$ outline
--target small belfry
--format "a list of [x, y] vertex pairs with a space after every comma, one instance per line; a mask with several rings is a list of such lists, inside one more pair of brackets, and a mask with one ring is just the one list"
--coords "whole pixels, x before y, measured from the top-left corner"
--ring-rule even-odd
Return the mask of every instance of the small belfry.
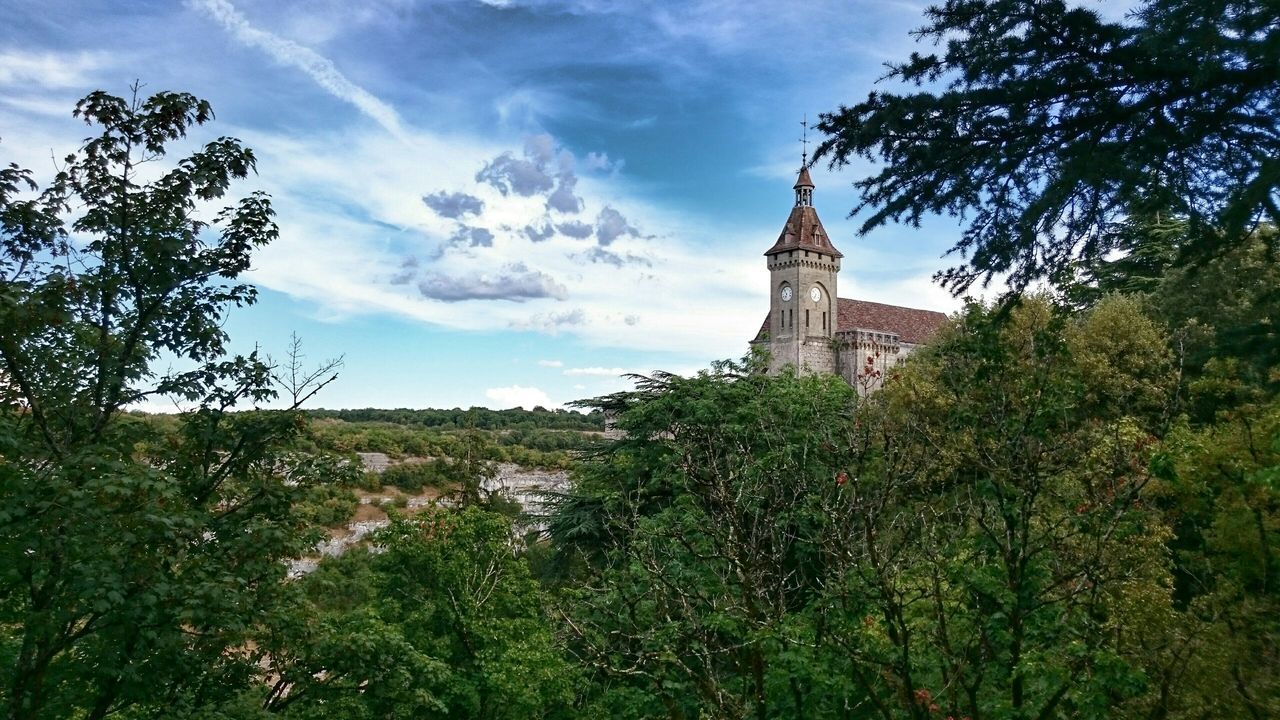
[[795, 207], [813, 207], [812, 199], [814, 187], [809, 175], [808, 168], [802, 165], [796, 185], [794, 187], [796, 195]]
[[837, 289], [843, 254], [833, 245], [813, 205], [814, 186], [807, 161], [807, 125], [805, 121], [804, 151], [794, 190], [795, 202], [776, 242], [764, 253], [770, 276], [770, 311], [752, 344], [769, 350], [771, 373], [790, 367], [796, 371], [838, 374], [860, 390], [871, 391], [881, 384], [889, 369], [924, 344], [947, 319], [943, 313], [838, 297]]
[[796, 194], [795, 207], [813, 207], [812, 199], [814, 187], [808, 171], [807, 148], [807, 114], [802, 121], [802, 161], [798, 178], [794, 188]]

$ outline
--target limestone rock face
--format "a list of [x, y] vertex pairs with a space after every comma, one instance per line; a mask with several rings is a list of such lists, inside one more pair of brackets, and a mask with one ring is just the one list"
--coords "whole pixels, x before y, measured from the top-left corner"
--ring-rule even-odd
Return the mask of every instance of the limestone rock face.
[[356, 454], [359, 458], [365, 471], [369, 472], [382, 473], [390, 466], [390, 459], [385, 453], [373, 452], [361, 452]]
[[519, 503], [526, 513], [537, 515], [546, 509], [541, 493], [549, 491], [558, 492], [566, 490], [570, 482], [568, 472], [527, 469], [509, 463], [501, 463], [497, 477], [485, 484], [488, 491], [498, 491]]
[[[346, 526], [332, 530], [328, 537], [318, 542], [309, 556], [291, 561], [289, 565], [289, 577], [299, 577], [314, 571], [323, 557], [337, 556], [354, 546], [368, 543], [369, 536], [389, 523], [384, 512], [376, 508], [395, 502], [397, 494], [388, 494], [385, 487], [383, 492], [362, 494], [358, 502], [363, 506], [373, 506], [361, 511]], [[524, 512], [537, 516], [546, 508], [541, 494], [546, 491], [562, 491], [568, 488], [570, 480], [567, 472], [529, 469], [510, 463], [500, 463], [497, 476], [485, 483], [483, 490], [502, 494], [519, 503]], [[423, 493], [405, 498], [400, 495], [406, 511], [411, 513], [434, 505], [448, 506], [453, 503], [436, 489], [428, 488]], [[388, 456], [382, 453], [358, 453], [366, 471], [381, 473], [391, 464]], [[519, 527], [518, 531], [541, 528], [535, 521], [531, 526]], [[378, 551], [377, 546], [371, 546], [371, 550]]]

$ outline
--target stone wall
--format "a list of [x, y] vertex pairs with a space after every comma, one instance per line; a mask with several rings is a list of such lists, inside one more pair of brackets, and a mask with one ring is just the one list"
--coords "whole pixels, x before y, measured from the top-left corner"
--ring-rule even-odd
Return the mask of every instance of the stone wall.
[[[768, 267], [770, 271], [770, 372], [775, 373], [790, 364], [803, 372], [807, 364], [813, 372], [834, 372], [834, 359], [825, 357], [825, 350], [809, 350], [810, 343], [828, 344], [837, 322], [837, 275], [840, 268], [840, 259], [816, 251], [797, 249], [768, 256]], [[782, 300], [781, 290], [784, 285], [792, 288], [791, 300]], [[821, 293], [818, 303], [811, 300], [810, 290], [817, 287]]]
[[792, 341], [791, 335], [783, 340], [774, 341], [768, 345], [770, 356], [769, 373], [774, 374], [779, 372], [785, 367], [789, 366], [796, 367], [799, 363], [799, 358], [797, 351], [799, 347], [798, 343]]
[[799, 359], [798, 368], [801, 372], [814, 373], [823, 373], [832, 374], [836, 372], [836, 357], [830, 341], [825, 338], [810, 338], [799, 346]]
[[896, 334], [864, 329], [854, 329], [839, 332], [836, 338], [839, 349], [837, 355], [839, 374], [861, 393], [873, 392], [882, 386], [891, 369], [905, 358], [911, 351], [903, 352], [903, 345]]

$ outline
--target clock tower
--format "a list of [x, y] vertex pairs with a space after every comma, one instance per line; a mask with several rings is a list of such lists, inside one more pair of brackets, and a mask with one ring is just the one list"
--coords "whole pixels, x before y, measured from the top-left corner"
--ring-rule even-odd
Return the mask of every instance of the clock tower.
[[795, 203], [777, 241], [765, 254], [770, 275], [769, 349], [771, 354], [770, 371], [776, 371], [790, 364], [800, 372], [835, 372], [835, 353], [832, 342], [837, 328], [837, 279], [842, 255], [831, 243], [812, 204], [814, 186], [806, 165], [802, 165], [795, 187]]

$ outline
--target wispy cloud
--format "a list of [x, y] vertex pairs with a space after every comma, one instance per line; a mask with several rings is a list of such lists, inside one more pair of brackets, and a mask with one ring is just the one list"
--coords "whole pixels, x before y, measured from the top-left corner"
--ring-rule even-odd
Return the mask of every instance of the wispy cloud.
[[564, 376], [577, 377], [617, 377], [631, 373], [637, 372], [619, 367], [610, 368], [600, 367], [580, 367], [578, 368], [568, 368], [563, 371]]
[[0, 52], [0, 85], [23, 85], [47, 88], [80, 88], [87, 84], [94, 71], [101, 69], [110, 62], [104, 54], [87, 52], [65, 53], [6, 50]]
[[529, 330], [536, 330], [551, 335], [555, 335], [565, 329], [579, 327], [585, 325], [587, 321], [586, 313], [580, 308], [577, 309], [536, 314], [528, 318], [511, 322], [510, 327], [514, 329]]
[[619, 211], [612, 207], [606, 205], [597, 216], [595, 231], [601, 245], [609, 245], [621, 236], [639, 237], [639, 232]]
[[227, 0], [190, 0], [191, 4], [217, 21], [239, 41], [249, 46], [263, 50], [278, 62], [298, 68], [307, 74], [321, 87], [332, 95], [351, 104], [395, 136], [404, 137], [405, 133], [401, 118], [394, 108], [348, 79], [332, 61], [309, 48], [290, 40], [253, 26], [241, 12]]

